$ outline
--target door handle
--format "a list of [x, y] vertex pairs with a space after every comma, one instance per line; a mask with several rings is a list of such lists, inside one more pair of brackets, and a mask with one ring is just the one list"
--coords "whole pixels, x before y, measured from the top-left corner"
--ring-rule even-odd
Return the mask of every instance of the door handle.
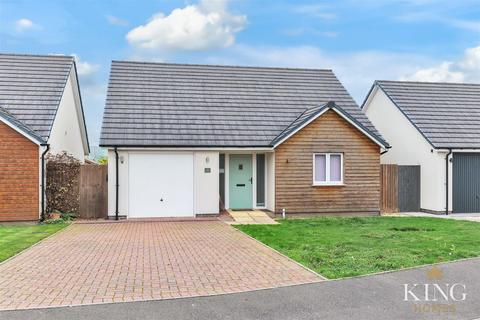
[[252, 176], [249, 180], [252, 185], [253, 183], [253, 178]]

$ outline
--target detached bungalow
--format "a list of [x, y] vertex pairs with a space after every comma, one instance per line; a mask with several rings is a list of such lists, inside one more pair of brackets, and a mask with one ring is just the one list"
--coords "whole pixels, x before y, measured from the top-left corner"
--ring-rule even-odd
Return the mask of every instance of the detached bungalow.
[[221, 205], [228, 209], [265, 209], [278, 213], [285, 209], [287, 214], [320, 213], [347, 214], [377, 214], [379, 210], [379, 175], [380, 153], [389, 146], [379, 135], [331, 70], [318, 70], [148, 63], [113, 61], [112, 65], [100, 144], [108, 149], [109, 183], [109, 215], [133, 218], [185, 216], [190, 217], [205, 214], [218, 214]]
[[44, 182], [44, 157], [47, 152], [56, 153], [66, 152], [83, 162], [89, 151], [88, 141], [80, 95], [74, 58], [69, 56], [48, 56], [0, 54], [0, 221], [39, 220], [44, 206], [43, 188]]
[[376, 81], [362, 106], [363, 110], [379, 131], [392, 145], [391, 151], [381, 156], [381, 162], [387, 164], [412, 165], [420, 165], [421, 175], [421, 209], [428, 212], [439, 213], [451, 212], [456, 213], [465, 213], [480, 212], [480, 84], [462, 84], [388, 81]]

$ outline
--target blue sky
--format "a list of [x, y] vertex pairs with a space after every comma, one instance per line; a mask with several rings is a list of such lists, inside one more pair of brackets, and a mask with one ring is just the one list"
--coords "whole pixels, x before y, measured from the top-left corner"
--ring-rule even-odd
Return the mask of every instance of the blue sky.
[[233, 0], [164, 1], [118, 0], [50, 0], [0, 0], [0, 52], [76, 55], [91, 145], [98, 144], [109, 69], [111, 60], [141, 60], [175, 62], [324, 68], [333, 69], [357, 102], [361, 103], [374, 79], [434, 81], [480, 82], [480, 0], [472, 1], [398, 0], [383, 1], [367, 0], [362, 1], [344, 0], [331, 1]]

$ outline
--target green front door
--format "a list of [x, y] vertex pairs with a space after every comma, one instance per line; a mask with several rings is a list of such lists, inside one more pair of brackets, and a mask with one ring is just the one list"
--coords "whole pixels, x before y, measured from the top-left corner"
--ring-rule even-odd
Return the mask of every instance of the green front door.
[[231, 154], [229, 158], [229, 204], [231, 209], [253, 209], [252, 179], [252, 154]]

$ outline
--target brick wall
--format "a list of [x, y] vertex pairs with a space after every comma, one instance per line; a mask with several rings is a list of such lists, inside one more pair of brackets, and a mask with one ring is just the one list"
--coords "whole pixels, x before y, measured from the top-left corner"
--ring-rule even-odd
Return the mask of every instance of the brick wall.
[[39, 147], [19, 133], [9, 127], [0, 121], [0, 221], [13, 221], [38, 220], [39, 216]]

